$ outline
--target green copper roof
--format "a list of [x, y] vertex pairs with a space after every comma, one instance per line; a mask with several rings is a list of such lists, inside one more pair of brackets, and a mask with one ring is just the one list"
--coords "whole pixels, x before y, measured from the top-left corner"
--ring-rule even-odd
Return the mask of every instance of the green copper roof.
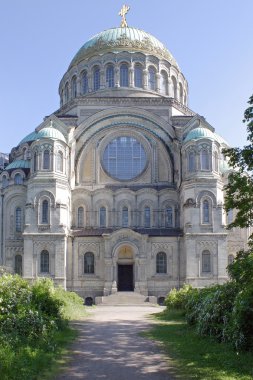
[[185, 143], [192, 140], [196, 140], [204, 138], [210, 139], [219, 142], [220, 144], [224, 144], [228, 146], [228, 144], [222, 137], [208, 129], [203, 127], [199, 127], [190, 131], [186, 136], [184, 140], [184, 144]]
[[142, 30], [131, 27], [120, 27], [116, 28], [112, 28], [101, 32], [95, 35], [82, 46], [73, 59], [69, 67], [70, 68], [74, 65], [79, 63], [82, 60], [95, 53], [100, 54], [104, 51], [138, 51], [161, 56], [166, 59], [172, 64], [178, 67], [177, 63], [172, 55], [165, 46], [156, 38], [150, 34]]
[[66, 140], [64, 136], [60, 131], [55, 128], [50, 126], [51, 127], [46, 127], [37, 132], [38, 138], [38, 139], [47, 138], [60, 140], [65, 142], [66, 144]]
[[22, 168], [23, 169], [29, 169], [30, 167], [30, 161], [26, 160], [18, 160], [14, 161], [8, 165], [5, 169], [5, 170], [14, 169]]
[[60, 131], [55, 128], [50, 126], [51, 127], [46, 127], [37, 132], [36, 131], [31, 133], [24, 138], [23, 138], [19, 144], [20, 145], [24, 144], [22, 143], [30, 142], [44, 138], [57, 139], [65, 142], [66, 144], [66, 140], [64, 136]]
[[38, 135], [37, 132], [33, 132], [29, 134], [20, 141], [19, 145], [23, 144], [24, 143], [34, 141], [38, 139]]

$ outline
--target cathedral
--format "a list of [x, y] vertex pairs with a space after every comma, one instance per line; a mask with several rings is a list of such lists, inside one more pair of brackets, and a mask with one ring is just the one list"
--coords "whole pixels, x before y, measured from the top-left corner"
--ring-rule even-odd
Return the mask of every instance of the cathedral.
[[230, 168], [221, 150], [229, 145], [202, 116], [188, 108], [188, 84], [176, 60], [162, 42], [147, 32], [127, 25], [123, 8], [121, 26], [102, 31], [88, 40], [75, 55], [59, 84], [60, 107], [18, 143], [11, 151], [8, 164], [0, 173], [0, 264], [30, 281], [39, 277], [47, 277], [68, 290], [75, 291], [85, 299], [98, 300], [118, 292], [127, 291], [162, 300], [171, 288], [178, 288], [185, 283], [198, 287], [225, 282], [228, 276], [226, 267], [233, 259], [237, 251], [245, 247], [247, 239], [247, 231], [238, 229], [227, 230], [225, 226], [233, 220], [233, 209], [227, 214], [223, 210], [224, 190]]

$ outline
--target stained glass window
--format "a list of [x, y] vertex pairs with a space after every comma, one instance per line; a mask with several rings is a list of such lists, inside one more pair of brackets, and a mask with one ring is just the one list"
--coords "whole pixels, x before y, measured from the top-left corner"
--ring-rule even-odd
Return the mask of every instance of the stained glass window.
[[93, 83], [94, 91], [99, 90], [100, 88], [100, 71], [99, 67], [95, 67], [93, 71]]
[[86, 252], [84, 256], [84, 273], [87, 274], [93, 274], [94, 272], [94, 254], [90, 252]]
[[202, 272], [207, 273], [211, 272], [211, 255], [209, 251], [205, 250], [204, 252], [203, 250], [202, 257]]
[[49, 222], [49, 204], [47, 200], [43, 200], [42, 205], [42, 223], [44, 224], [48, 224]]
[[100, 227], [106, 227], [106, 209], [105, 207], [101, 207], [99, 211], [100, 225]]
[[141, 88], [142, 86], [142, 66], [140, 65], [135, 65], [134, 72], [134, 81], [135, 87], [137, 87]]
[[148, 72], [148, 85], [150, 90], [155, 90], [156, 88], [156, 84], [155, 75], [156, 73], [154, 68], [153, 67], [149, 67]]
[[14, 269], [16, 274], [20, 275], [21, 277], [22, 275], [22, 256], [18, 254], [18, 255], [15, 256], [15, 267]]
[[49, 273], [49, 252], [45, 250], [44, 249], [41, 253], [40, 258], [40, 272], [43, 273]]
[[103, 156], [102, 163], [104, 168], [111, 176], [116, 178], [120, 180], [127, 180], [132, 179], [139, 175], [144, 169], [146, 165], [147, 160], [145, 151], [143, 147], [139, 141], [132, 137], [126, 136], [122, 136], [113, 140], [109, 143], [105, 149]]
[[21, 208], [19, 207], [17, 207], [15, 211], [15, 226], [16, 232], [21, 232]]
[[128, 87], [129, 83], [128, 74], [128, 66], [126, 64], [122, 64], [120, 67], [120, 86], [123, 87]]
[[109, 65], [106, 70], [106, 83], [107, 87], [114, 87], [114, 69], [113, 65]]
[[82, 75], [82, 88], [83, 94], [89, 93], [88, 92], [88, 76], [86, 71], [84, 71]]
[[167, 258], [166, 253], [162, 252], [158, 252], [156, 256], [156, 273], [160, 274], [164, 274], [167, 273]]
[[209, 223], [210, 221], [210, 217], [209, 213], [210, 215], [209, 208], [209, 202], [206, 200], [204, 200], [203, 205], [203, 223]]
[[150, 226], [151, 221], [150, 218], [151, 220], [150, 215], [150, 207], [145, 207], [144, 212], [144, 227], [149, 228]]

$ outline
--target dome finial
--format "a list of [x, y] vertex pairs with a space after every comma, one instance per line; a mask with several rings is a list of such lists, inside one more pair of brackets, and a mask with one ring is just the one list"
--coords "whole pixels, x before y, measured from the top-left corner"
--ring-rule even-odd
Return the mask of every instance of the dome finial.
[[126, 19], [126, 15], [130, 9], [130, 7], [129, 6], [124, 4], [122, 8], [119, 13], [119, 14], [122, 18], [120, 27], [121, 25], [122, 29], [124, 27], [128, 27], [128, 25]]

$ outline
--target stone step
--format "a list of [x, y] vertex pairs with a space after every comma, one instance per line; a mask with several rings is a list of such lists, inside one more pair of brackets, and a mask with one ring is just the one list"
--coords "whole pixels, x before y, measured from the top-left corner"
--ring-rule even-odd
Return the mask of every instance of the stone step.
[[[142, 295], [138, 293], [134, 292], [117, 292], [108, 296], [98, 297], [96, 297], [96, 304], [105, 305], [112, 305], [110, 306], [117, 305], [145, 305], [149, 304], [150, 298], [149, 300], [150, 297]], [[156, 297], [152, 297], [151, 303], [154, 304], [156, 303], [156, 300], [153, 299], [154, 298]]]

